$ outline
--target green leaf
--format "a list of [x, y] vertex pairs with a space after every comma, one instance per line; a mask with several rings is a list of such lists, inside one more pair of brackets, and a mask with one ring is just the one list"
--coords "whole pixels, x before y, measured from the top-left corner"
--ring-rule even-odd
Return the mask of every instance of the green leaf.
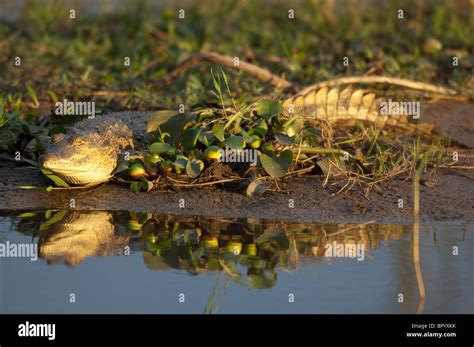
[[293, 154], [291, 150], [287, 150], [282, 152], [280, 156], [276, 157], [277, 156], [271, 157], [266, 154], [262, 153], [260, 157], [262, 165], [269, 175], [273, 177], [281, 177], [286, 174], [291, 164], [293, 158]]
[[27, 93], [28, 95], [32, 100], [34, 104], [39, 106], [39, 103], [38, 98], [36, 93], [31, 86], [27, 85], [26, 87], [27, 89]]
[[140, 180], [142, 190], [146, 191], [147, 192], [151, 191], [153, 188], [153, 183], [147, 180], [146, 178], [142, 177]]
[[277, 280], [277, 274], [273, 273], [275, 274], [272, 274], [271, 278], [267, 278], [263, 275], [249, 275], [250, 279], [250, 284], [252, 288], [259, 289], [269, 289], [273, 287], [276, 284]]
[[264, 118], [265, 119], [270, 119], [275, 116], [276, 116], [284, 111], [283, 108], [279, 102], [273, 100], [267, 99], [263, 100], [261, 100], [257, 102], [257, 114]]
[[217, 124], [216, 123], [213, 127], [212, 131], [214, 136], [220, 141], [222, 142], [225, 141], [225, 131], [224, 126]]
[[291, 137], [292, 137], [296, 135], [301, 132], [301, 131], [304, 127], [304, 121], [302, 117], [298, 116], [294, 116], [289, 120], [282, 124], [282, 129], [283, 127], [285, 134]]
[[27, 163], [37, 168], [38, 167], [38, 163], [36, 161], [25, 158], [22, 158], [23, 162]]
[[141, 182], [132, 182], [130, 186], [130, 189], [134, 191], [139, 191], [141, 188], [142, 187]]
[[232, 135], [224, 141], [224, 144], [228, 147], [235, 150], [241, 150], [243, 147], [244, 149], [245, 143], [244, 139], [242, 136], [238, 136]]
[[44, 174], [58, 186], [61, 187], [70, 187], [70, 185], [68, 184], [63, 180], [59, 177], [53, 174], [47, 173], [48, 171], [43, 169], [42, 171], [43, 173]]
[[268, 125], [266, 121], [264, 120], [262, 120], [256, 127], [250, 130], [249, 129], [249, 134], [252, 135], [257, 135], [262, 138], [264, 138], [268, 130]]
[[209, 147], [213, 142], [215, 138], [215, 137], [212, 132], [213, 131], [202, 131], [199, 133], [198, 140], [198, 141], [205, 145], [207, 147]]
[[219, 94], [221, 94], [221, 87], [219, 81], [215, 78], [213, 74], [212, 73], [213, 83], [214, 87]]
[[260, 247], [264, 247], [265, 244], [269, 244], [274, 243], [281, 250], [285, 250], [289, 248], [290, 243], [288, 237], [284, 231], [279, 227], [271, 227], [266, 230], [264, 234], [260, 235], [255, 241]]
[[50, 219], [52, 214], [52, 210], [47, 210], [45, 213], [45, 219], [48, 220]]
[[153, 113], [150, 117], [147, 124], [147, 132], [153, 132], [157, 130], [162, 124], [168, 121], [174, 116], [175, 116], [179, 113], [178, 112], [173, 110], [161, 110], [163, 111], [158, 111]]
[[128, 169], [129, 165], [129, 162], [125, 160], [119, 160], [118, 164], [114, 171], [112, 175], [114, 176], [115, 175], [120, 172], [122, 172]]
[[42, 231], [46, 230], [47, 229], [53, 224], [58, 222], [61, 221], [68, 212], [67, 210], [61, 210], [63, 211], [59, 211], [53, 215], [53, 216], [43, 223], [40, 226], [39, 230]]
[[201, 130], [200, 129], [190, 128], [191, 129], [186, 129], [183, 135], [182, 140], [182, 144], [185, 150], [191, 150], [195, 148], [198, 137]]
[[[181, 137], [181, 135], [186, 124], [193, 120], [195, 117], [191, 115], [179, 114], [178, 115], [175, 111], [171, 111], [175, 114], [168, 118], [166, 118], [170, 115], [166, 115], [161, 119], [157, 120], [158, 125], [157, 130], [159, 129], [162, 135], [167, 134], [168, 136], [165, 141], [171, 145], [175, 145]], [[155, 124], [151, 124], [150, 129], [155, 128]], [[163, 122], [160, 122], [165, 119], [167, 119]]]
[[175, 167], [181, 170], [185, 170], [188, 160], [185, 156], [181, 155], [178, 155], [173, 163]]
[[245, 142], [245, 143], [250, 144], [257, 140], [244, 130], [241, 130], [240, 133], [242, 136]]
[[161, 142], [156, 142], [152, 144], [151, 144], [149, 148], [149, 151], [154, 154], [160, 154], [164, 153], [169, 155], [173, 155], [175, 152], [175, 150], [170, 144]]
[[19, 186], [17, 187], [21, 189], [32, 190], [43, 190], [47, 187], [39, 186]]
[[203, 167], [203, 163], [201, 160], [191, 159], [192, 160], [188, 160], [186, 167], [186, 172], [189, 177], [194, 178], [195, 178], [199, 176]]
[[38, 212], [25, 212], [27, 213], [23, 213], [17, 216], [17, 217], [22, 218], [32, 217], [38, 214], [36, 213]]
[[283, 134], [275, 134], [275, 139], [280, 145], [285, 146], [289, 146], [294, 144], [295, 143], [294, 138]]

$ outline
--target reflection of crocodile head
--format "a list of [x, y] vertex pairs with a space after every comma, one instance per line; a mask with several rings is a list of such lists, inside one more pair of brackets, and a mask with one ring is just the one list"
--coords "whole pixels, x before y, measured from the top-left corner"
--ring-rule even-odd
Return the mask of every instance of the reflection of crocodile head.
[[66, 215], [61, 219], [53, 224], [41, 234], [39, 241], [39, 249], [40, 257], [51, 263], [62, 261], [69, 265], [74, 266], [78, 264], [86, 258], [92, 256], [106, 256], [116, 254], [123, 254], [124, 248], [128, 243], [128, 238], [115, 236], [115, 227], [113, 223], [111, 213], [102, 211], [86, 212], [68, 211]]

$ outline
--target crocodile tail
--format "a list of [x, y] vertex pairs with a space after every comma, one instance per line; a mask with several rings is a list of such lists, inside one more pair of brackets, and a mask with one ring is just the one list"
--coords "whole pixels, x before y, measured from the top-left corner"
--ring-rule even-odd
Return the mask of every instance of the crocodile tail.
[[349, 127], [354, 126], [359, 123], [368, 124], [372, 124], [378, 129], [390, 129], [405, 135], [414, 135], [419, 134], [424, 137], [428, 137], [432, 138], [434, 134], [434, 124], [414, 124], [409, 121], [410, 117], [405, 115], [381, 114], [380, 110], [382, 99], [376, 98], [376, 94], [360, 89], [353, 90], [350, 86], [342, 90], [337, 87], [331, 89], [324, 87], [317, 89], [313, 89], [304, 94], [298, 94], [285, 100], [282, 104], [285, 110], [290, 113], [298, 114], [306, 118], [326, 121], [334, 127]]

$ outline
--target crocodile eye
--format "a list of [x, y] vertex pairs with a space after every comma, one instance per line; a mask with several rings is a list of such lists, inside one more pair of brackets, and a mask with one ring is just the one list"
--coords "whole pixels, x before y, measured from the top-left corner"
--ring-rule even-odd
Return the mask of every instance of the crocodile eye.
[[56, 134], [54, 134], [51, 139], [51, 143], [54, 144], [64, 140], [65, 136], [64, 134], [60, 133]]

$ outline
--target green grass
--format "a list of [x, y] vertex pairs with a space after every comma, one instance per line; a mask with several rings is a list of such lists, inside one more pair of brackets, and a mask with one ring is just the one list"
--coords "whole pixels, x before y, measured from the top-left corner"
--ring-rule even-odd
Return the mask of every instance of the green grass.
[[[337, 1], [335, 9], [330, 9], [325, 1], [303, 1], [289, 5], [248, 1], [196, 1], [187, 8], [184, 20], [177, 19], [178, 8], [154, 8], [144, 1], [122, 3], [114, 12], [101, 10], [93, 15], [78, 7], [76, 20], [69, 19], [69, 9], [58, 1], [44, 2], [31, 1], [26, 4], [16, 22], [0, 22], [0, 40], [2, 75], [0, 82], [0, 93], [8, 110], [17, 111], [28, 109], [50, 109], [57, 99], [94, 99], [102, 110], [151, 109], [183, 103], [189, 106], [214, 100], [210, 92], [213, 83], [209, 65], [205, 64], [192, 70], [170, 88], [157, 89], [156, 80], [174, 67], [178, 62], [195, 53], [203, 51], [214, 51], [252, 61], [302, 86], [317, 81], [343, 75], [359, 75], [373, 63], [384, 62], [383, 74], [457, 87], [462, 90], [467, 88], [472, 68], [472, 31], [469, 27], [469, 1], [423, 1], [423, 8], [418, 8], [414, 1], [358, 2], [356, 6], [348, 0]], [[227, 71], [230, 87], [236, 97], [248, 101], [262, 95], [277, 94], [273, 88], [240, 72]], [[442, 43], [444, 49], [433, 55], [423, 53], [422, 47], [427, 37], [434, 37]], [[454, 69], [449, 63], [453, 53], [460, 57], [460, 66]], [[406, 20], [396, 19], [397, 8], [404, 8]], [[16, 55], [22, 58], [22, 68], [14, 67], [13, 62]], [[342, 65], [343, 56], [349, 56], [351, 64], [347, 68]], [[295, 10], [295, 20], [288, 19], [288, 8]], [[123, 63], [124, 57], [131, 57], [131, 67], [125, 67]], [[106, 95], [95, 95], [96, 91], [105, 91]]]

